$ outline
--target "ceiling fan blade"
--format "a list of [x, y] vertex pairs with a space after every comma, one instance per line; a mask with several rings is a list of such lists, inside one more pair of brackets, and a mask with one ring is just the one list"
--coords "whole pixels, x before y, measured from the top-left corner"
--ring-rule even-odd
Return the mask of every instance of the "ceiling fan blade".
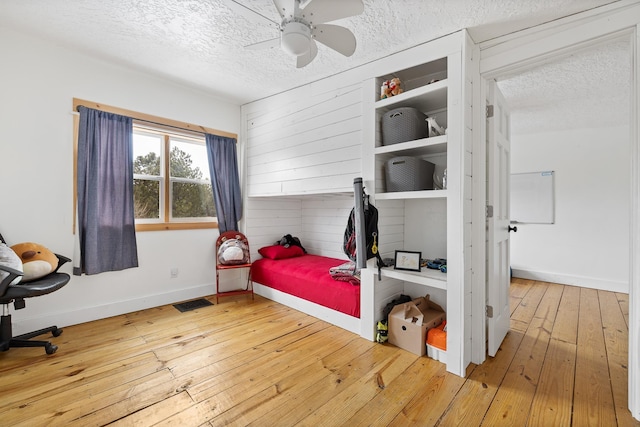
[[323, 23], [358, 15], [364, 12], [364, 5], [362, 0], [310, 0], [310, 2], [306, 5], [302, 11], [302, 17], [308, 21], [313, 25], [317, 25]]
[[260, 24], [265, 24], [265, 20], [271, 23], [277, 28], [279, 28], [279, 23], [275, 22], [270, 18], [236, 1], [232, 0], [223, 0], [223, 3], [231, 10], [240, 16], [245, 17], [248, 21]]
[[346, 56], [351, 56], [355, 52], [356, 46], [356, 39], [353, 33], [345, 27], [329, 24], [321, 24], [314, 27], [312, 31], [312, 35], [317, 41]]
[[279, 48], [280, 46], [280, 39], [279, 37], [277, 38], [271, 39], [259, 42], [245, 46], [245, 49], [252, 50], [259, 50], [266, 49]]
[[309, 51], [307, 53], [297, 57], [297, 63], [295, 67], [300, 68], [304, 67], [313, 61], [317, 54], [317, 45], [314, 40], [311, 40], [309, 47]]
[[297, 0], [272, 0], [281, 18], [285, 19], [286, 18], [291, 18], [295, 16], [295, 12], [297, 5]]

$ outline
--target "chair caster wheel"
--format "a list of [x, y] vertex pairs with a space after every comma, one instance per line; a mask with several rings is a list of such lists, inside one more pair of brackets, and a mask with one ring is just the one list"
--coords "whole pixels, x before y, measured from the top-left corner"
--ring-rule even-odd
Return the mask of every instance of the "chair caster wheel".
[[58, 346], [51, 344], [49, 344], [45, 346], [45, 348], [46, 354], [50, 355], [55, 353], [57, 351], [58, 347]]
[[52, 331], [52, 335], [55, 337], [57, 337], [61, 335], [63, 331], [63, 330], [58, 328]]

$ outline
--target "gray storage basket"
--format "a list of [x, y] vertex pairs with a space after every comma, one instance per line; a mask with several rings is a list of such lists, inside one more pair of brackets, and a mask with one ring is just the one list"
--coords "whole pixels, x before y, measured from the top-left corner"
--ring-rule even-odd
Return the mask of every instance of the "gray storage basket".
[[433, 175], [435, 167], [433, 163], [418, 158], [407, 156], [398, 156], [387, 161], [385, 166], [386, 192], [410, 191], [429, 190], [434, 189], [433, 180]]
[[383, 115], [381, 123], [382, 129], [382, 145], [389, 145], [409, 141], [416, 140], [428, 137], [429, 131], [428, 125], [426, 121], [427, 116], [416, 108], [410, 107], [402, 107], [387, 112]]

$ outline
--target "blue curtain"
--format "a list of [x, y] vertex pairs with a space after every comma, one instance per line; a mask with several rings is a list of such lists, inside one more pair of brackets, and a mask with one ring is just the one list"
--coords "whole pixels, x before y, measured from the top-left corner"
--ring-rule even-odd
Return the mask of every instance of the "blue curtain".
[[80, 117], [77, 162], [77, 186], [79, 250], [80, 254], [79, 259], [74, 260], [74, 274], [95, 274], [108, 271], [116, 271], [138, 266], [133, 197], [133, 151], [132, 118], [126, 117], [79, 106]]
[[238, 231], [238, 222], [242, 216], [242, 203], [239, 180], [239, 176], [237, 160], [236, 139], [214, 135], [206, 134], [206, 143], [214, 200], [217, 213], [219, 232], [234, 231]]

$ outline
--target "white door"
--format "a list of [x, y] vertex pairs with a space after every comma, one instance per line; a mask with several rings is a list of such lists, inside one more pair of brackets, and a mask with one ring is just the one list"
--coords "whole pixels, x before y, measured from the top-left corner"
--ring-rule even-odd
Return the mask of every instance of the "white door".
[[510, 114], [505, 101], [494, 80], [487, 81], [487, 105], [487, 204], [488, 208], [487, 217], [487, 311], [488, 355], [494, 357], [510, 327], [510, 310], [509, 297], [510, 275], [509, 221], [510, 165]]

